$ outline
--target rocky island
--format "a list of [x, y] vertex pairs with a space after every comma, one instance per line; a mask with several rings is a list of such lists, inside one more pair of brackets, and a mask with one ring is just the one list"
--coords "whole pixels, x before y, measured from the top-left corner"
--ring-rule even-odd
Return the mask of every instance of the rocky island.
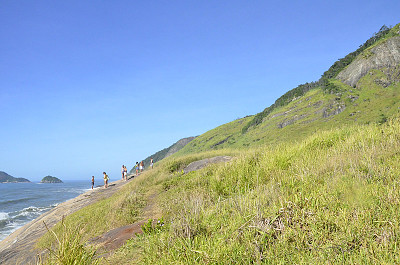
[[6, 173], [7, 172], [0, 171], [0, 183], [14, 183], [27, 182], [31, 182], [27, 179], [23, 178], [16, 178]]
[[63, 183], [63, 181], [62, 181], [56, 177], [51, 176], [47, 176], [43, 178], [40, 183]]

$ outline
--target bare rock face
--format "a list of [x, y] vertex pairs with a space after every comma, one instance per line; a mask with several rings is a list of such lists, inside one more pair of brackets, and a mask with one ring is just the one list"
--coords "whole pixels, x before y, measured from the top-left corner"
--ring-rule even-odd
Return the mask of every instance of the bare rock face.
[[387, 67], [391, 68], [395, 67], [400, 64], [400, 36], [396, 36], [375, 47], [364, 53], [356, 59], [346, 68], [338, 74], [337, 78], [347, 84], [351, 86], [355, 87], [358, 81], [372, 69], [379, 69]]
[[205, 167], [210, 164], [214, 164], [224, 162], [228, 162], [232, 160], [232, 157], [228, 156], [215, 156], [217, 157], [208, 158], [201, 160], [196, 161], [189, 164], [184, 170], [184, 172], [185, 174], [192, 171], [196, 171]]

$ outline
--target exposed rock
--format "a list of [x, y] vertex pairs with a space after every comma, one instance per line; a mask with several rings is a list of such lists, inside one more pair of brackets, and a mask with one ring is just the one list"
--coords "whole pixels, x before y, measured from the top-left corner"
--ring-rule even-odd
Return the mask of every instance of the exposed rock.
[[400, 62], [400, 36], [395, 36], [382, 43], [377, 46], [372, 48], [363, 54], [365, 56], [358, 56], [351, 64], [338, 74], [337, 78], [347, 84], [351, 86], [355, 87], [360, 78], [364, 76], [372, 69], [380, 69], [386, 67], [390, 68], [398, 66]]
[[293, 111], [295, 108], [292, 108], [287, 111], [280, 113], [275, 114], [270, 116], [269, 119], [271, 119], [281, 116], [285, 116], [289, 113]]
[[316, 108], [320, 107], [323, 103], [323, 101], [318, 101], [312, 104], [312, 106]]
[[283, 122], [278, 124], [277, 126], [281, 129], [287, 126], [292, 124], [297, 121], [302, 119], [308, 116], [309, 115], [303, 114], [301, 115], [295, 115], [293, 118], [289, 119], [285, 119]]
[[349, 95], [348, 98], [353, 102], [359, 98], [359, 96]]
[[185, 174], [189, 172], [198, 170], [205, 167], [210, 164], [220, 163], [223, 162], [227, 162], [233, 159], [229, 156], [215, 156], [217, 157], [209, 158], [193, 162], [188, 165], [184, 170], [184, 172]]
[[328, 117], [336, 115], [344, 111], [346, 107], [344, 104], [336, 105], [332, 104], [327, 107], [329, 108], [325, 108], [323, 112], [323, 118], [328, 118]]
[[229, 138], [233, 137], [232, 136], [228, 136], [228, 137], [217, 143], [212, 145], [210, 148], [213, 148], [224, 143], [229, 140]]

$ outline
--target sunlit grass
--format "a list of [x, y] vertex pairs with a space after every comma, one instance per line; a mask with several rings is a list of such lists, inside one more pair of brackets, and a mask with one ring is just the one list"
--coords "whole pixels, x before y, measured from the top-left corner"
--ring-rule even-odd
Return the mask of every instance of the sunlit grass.
[[[120, 264], [258, 264], [399, 264], [400, 260], [398, 249], [399, 239], [400, 193], [400, 120], [395, 119], [384, 124], [357, 125], [315, 133], [303, 141], [293, 144], [281, 144], [244, 151], [224, 150], [181, 156], [174, 156], [158, 163], [154, 169], [143, 174], [114, 196], [82, 210], [67, 218], [65, 224], [74, 226], [81, 223], [91, 227], [99, 224], [101, 228], [95, 233], [87, 229], [83, 231], [85, 239], [108, 229], [144, 218], [141, 214], [149, 193], [157, 194], [156, 205], [166, 221], [164, 227], [155, 233], [145, 234], [133, 239], [102, 263], [109, 264], [115, 259]], [[235, 157], [230, 163], [211, 165], [196, 172], [182, 173], [182, 169], [191, 162], [216, 155], [231, 155]], [[110, 225], [101, 227], [101, 222], [105, 222]], [[128, 194], [137, 194], [131, 198]]]

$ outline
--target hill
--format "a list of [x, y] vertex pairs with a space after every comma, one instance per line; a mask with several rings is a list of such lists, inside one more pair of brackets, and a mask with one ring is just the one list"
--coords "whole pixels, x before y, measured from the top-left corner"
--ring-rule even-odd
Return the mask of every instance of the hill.
[[201, 151], [229, 148], [237, 148], [241, 149], [266, 144], [273, 145], [280, 142], [292, 142], [301, 140], [317, 131], [329, 129], [352, 124], [382, 123], [400, 110], [400, 24], [390, 29], [384, 26], [356, 51], [339, 60], [323, 74], [320, 80], [302, 85], [288, 92], [277, 100], [274, 104], [267, 108], [263, 112], [225, 124], [201, 135], [184, 147], [178, 154], [184, 155]]
[[17, 178], [13, 177], [5, 172], [1, 171], [0, 172], [0, 183], [12, 183], [27, 182], [31, 182], [27, 179], [23, 178]]
[[[174, 154], [180, 150], [191, 141], [196, 137], [189, 137], [181, 139], [172, 145], [160, 151], [159, 151], [143, 160], [145, 168], [149, 167], [150, 163], [150, 159], [153, 158], [154, 162], [154, 163], [159, 161]], [[133, 173], [135, 171], [135, 167], [130, 170], [130, 173]]]
[[56, 177], [48, 176], [47, 176], [43, 178], [40, 183], [64, 183], [61, 180]]

